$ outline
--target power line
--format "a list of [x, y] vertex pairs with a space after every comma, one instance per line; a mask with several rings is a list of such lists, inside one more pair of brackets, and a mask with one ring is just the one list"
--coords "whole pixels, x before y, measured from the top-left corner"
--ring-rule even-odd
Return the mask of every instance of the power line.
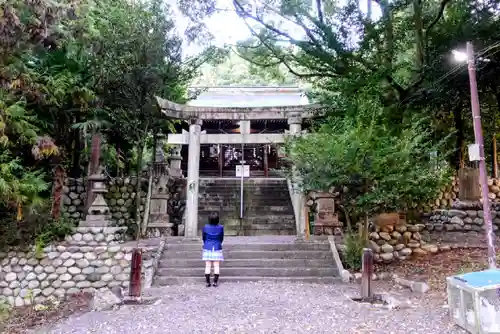
[[[464, 68], [468, 65], [465, 63], [460, 63], [444, 74], [429, 85], [430, 87], [422, 88], [408, 97], [403, 100], [402, 103], [407, 101], [418, 94], [423, 92], [424, 90], [429, 88], [433, 88], [443, 81], [451, 76], [454, 76], [450, 78], [452, 78], [457, 74]], [[480, 51], [476, 53], [475, 58], [479, 58], [483, 56], [488, 52], [496, 48], [500, 47], [500, 41], [496, 42], [489, 46], [480, 50]], [[500, 49], [498, 49], [493, 53], [488, 55], [491, 56], [499, 52], [500, 52]], [[487, 65], [485, 64], [483, 67]]]

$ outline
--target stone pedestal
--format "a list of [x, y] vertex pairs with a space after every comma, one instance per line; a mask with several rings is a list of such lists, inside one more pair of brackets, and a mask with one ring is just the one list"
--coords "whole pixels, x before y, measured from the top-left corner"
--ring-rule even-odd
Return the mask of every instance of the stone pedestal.
[[149, 216], [149, 220], [146, 233], [149, 237], [172, 236], [172, 225], [170, 222], [168, 211], [168, 202], [171, 196], [169, 186], [170, 177], [167, 175], [162, 175], [157, 178], [152, 189]]
[[114, 245], [119, 243], [123, 241], [123, 237], [127, 227], [93, 227], [81, 226], [76, 229], [75, 233], [66, 237], [66, 240], [69, 244], [77, 246], [99, 246]]
[[342, 224], [339, 222], [337, 214], [335, 212], [335, 204], [334, 197], [330, 194], [324, 193], [319, 195], [316, 199], [317, 207], [316, 206], [315, 225], [315, 231], [314, 231], [316, 235], [338, 235], [342, 233]]

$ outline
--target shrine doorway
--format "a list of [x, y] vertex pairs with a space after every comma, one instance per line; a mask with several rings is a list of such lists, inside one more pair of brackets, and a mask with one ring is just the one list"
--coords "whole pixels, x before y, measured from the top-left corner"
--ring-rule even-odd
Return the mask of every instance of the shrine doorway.
[[249, 144], [245, 145], [223, 144], [209, 144], [207, 145], [201, 145], [200, 168], [200, 177], [236, 177], [236, 168], [242, 164], [242, 158], [249, 171], [249, 177], [274, 177], [281, 176], [279, 171], [283, 164], [279, 156], [278, 148], [274, 145], [270, 144]]

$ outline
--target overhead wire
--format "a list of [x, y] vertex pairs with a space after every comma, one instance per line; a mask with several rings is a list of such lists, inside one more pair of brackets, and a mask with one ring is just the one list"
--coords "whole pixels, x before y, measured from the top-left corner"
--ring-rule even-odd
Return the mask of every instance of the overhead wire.
[[[455, 75], [459, 73], [463, 68], [467, 66], [467, 62], [461, 63], [456, 65], [451, 69], [433, 82], [427, 87], [419, 90], [403, 100], [401, 103], [407, 102], [409, 100], [426, 89], [436, 87], [437, 85], [451, 76], [452, 79]], [[496, 48], [500, 47], [500, 41], [492, 44], [484, 48], [479, 51], [474, 55], [476, 59], [479, 58], [486, 58], [482, 56], [491, 56], [499, 52], [500, 49], [497, 49], [494, 53], [488, 54], [486, 53]], [[486, 63], [480, 68], [484, 68], [488, 64]]]

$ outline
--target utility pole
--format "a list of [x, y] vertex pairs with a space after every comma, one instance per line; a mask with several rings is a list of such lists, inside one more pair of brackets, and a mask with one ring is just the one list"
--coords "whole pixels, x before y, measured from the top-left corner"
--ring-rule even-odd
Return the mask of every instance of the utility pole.
[[484, 218], [485, 223], [488, 251], [488, 264], [490, 269], [496, 269], [496, 255], [494, 241], [494, 237], [490, 207], [487, 170], [486, 167], [484, 149], [484, 140], [482, 130], [479, 101], [476, 78], [475, 56], [474, 55], [473, 46], [471, 42], [467, 42], [467, 57], [470, 86], [471, 100], [471, 105], [473, 120], [473, 125], [475, 138], [475, 142], [479, 150], [479, 165], [480, 181], [482, 193]]

